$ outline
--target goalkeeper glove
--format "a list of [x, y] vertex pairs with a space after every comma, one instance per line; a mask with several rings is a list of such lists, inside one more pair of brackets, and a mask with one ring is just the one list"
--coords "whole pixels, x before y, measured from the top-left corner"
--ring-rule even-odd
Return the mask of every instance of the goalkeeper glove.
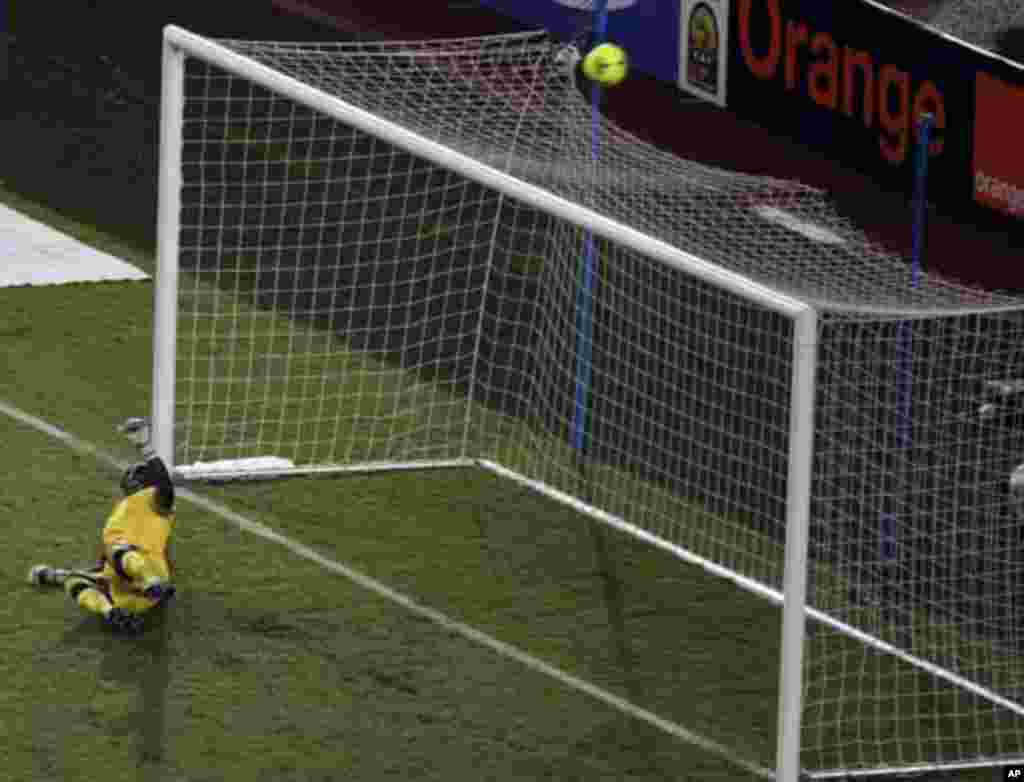
[[133, 635], [141, 632], [143, 625], [143, 617], [118, 607], [114, 607], [105, 615], [105, 620], [110, 629], [118, 634], [129, 635]]

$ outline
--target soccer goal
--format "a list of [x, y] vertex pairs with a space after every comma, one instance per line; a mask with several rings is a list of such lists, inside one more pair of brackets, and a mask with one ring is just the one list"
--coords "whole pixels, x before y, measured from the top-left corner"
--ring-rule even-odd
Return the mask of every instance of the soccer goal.
[[1017, 616], [1022, 592], [1021, 524], [1009, 501], [1009, 474], [1024, 458], [1024, 435], [1012, 420], [978, 414], [984, 387], [1024, 374], [1024, 302], [921, 275], [865, 238], [819, 191], [794, 183], [728, 172], [676, 158], [592, 114], [575, 81], [576, 52], [540, 33], [427, 42], [304, 44], [209, 40], [172, 27], [164, 35], [153, 422], [155, 448], [182, 478], [230, 478], [452, 467], [490, 471], [677, 555], [782, 609], [777, 742], [768, 763], [782, 781], [991, 766], [1024, 759], [1024, 645]]

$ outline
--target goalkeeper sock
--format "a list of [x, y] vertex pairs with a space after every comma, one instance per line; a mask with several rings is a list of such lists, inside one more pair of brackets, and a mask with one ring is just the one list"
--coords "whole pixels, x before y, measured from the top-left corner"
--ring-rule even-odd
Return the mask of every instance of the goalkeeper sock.
[[108, 597], [100, 591], [90, 579], [79, 576], [70, 576], [65, 583], [65, 589], [67, 593], [81, 608], [92, 613], [106, 616], [113, 607]]
[[106, 616], [112, 608], [110, 601], [102, 593], [95, 589], [90, 588], [82, 591], [76, 599], [78, 605], [89, 612], [101, 615]]

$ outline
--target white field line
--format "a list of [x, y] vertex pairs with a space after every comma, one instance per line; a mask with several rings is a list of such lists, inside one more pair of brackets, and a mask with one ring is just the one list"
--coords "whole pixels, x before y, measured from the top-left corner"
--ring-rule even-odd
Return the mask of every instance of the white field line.
[[[633, 718], [646, 723], [672, 736], [722, 758], [760, 778], [772, 780], [776, 777], [771, 770], [738, 757], [734, 750], [690, 731], [596, 685], [553, 666], [508, 643], [499, 640], [474, 627], [449, 617], [344, 564], [324, 556], [313, 549], [192, 490], [176, 487], [176, 496], [220, 517], [241, 529], [282, 546], [294, 554], [311, 561], [451, 632], [547, 676], [566, 686], [583, 693]], [[77, 452], [91, 455], [103, 462], [122, 471], [128, 466], [112, 454], [0, 399], [0, 413], [55, 439]]]

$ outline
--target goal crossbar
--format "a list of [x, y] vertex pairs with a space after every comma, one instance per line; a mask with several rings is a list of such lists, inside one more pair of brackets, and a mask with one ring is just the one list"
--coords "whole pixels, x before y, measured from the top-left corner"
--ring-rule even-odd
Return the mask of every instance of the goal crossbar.
[[403, 149], [546, 212], [563, 218], [612, 241], [632, 248], [646, 256], [710, 281], [728, 291], [784, 315], [795, 317], [808, 310], [807, 304], [743, 276], [717, 266], [621, 223], [503, 172], [381, 117], [374, 116], [360, 108], [220, 45], [175, 26], [165, 28], [165, 45], [227, 70], [244, 74], [246, 78], [280, 95], [294, 100], [387, 141]]

